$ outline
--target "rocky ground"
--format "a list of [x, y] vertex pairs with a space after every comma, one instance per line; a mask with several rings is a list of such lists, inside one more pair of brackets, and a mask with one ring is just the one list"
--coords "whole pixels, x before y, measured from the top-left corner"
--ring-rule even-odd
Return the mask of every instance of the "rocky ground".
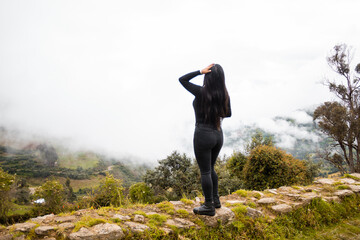
[[233, 209], [242, 205], [246, 211], [245, 215], [255, 218], [262, 216], [273, 218], [281, 214], [287, 213], [310, 203], [313, 198], [321, 198], [326, 201], [333, 201], [340, 202], [344, 196], [360, 193], [360, 174], [353, 173], [344, 178], [326, 178], [318, 179], [310, 186], [284, 186], [277, 189], [270, 189], [263, 191], [252, 191], [240, 190], [228, 196], [221, 197], [222, 208], [216, 210], [216, 215], [213, 217], [193, 215], [192, 209], [201, 204], [201, 199], [197, 198], [194, 200], [182, 199], [182, 201], [173, 201], [150, 205], [134, 205], [130, 208], [115, 208], [85, 209], [66, 214], [38, 216], [26, 222], [0, 228], [0, 239], [61, 239], [79, 240], [84, 239], [121, 239], [132, 234], [136, 234], [153, 229], [157, 229], [168, 235], [177, 228], [199, 228], [204, 225], [216, 227], [220, 221], [223, 225], [231, 223], [235, 217]]

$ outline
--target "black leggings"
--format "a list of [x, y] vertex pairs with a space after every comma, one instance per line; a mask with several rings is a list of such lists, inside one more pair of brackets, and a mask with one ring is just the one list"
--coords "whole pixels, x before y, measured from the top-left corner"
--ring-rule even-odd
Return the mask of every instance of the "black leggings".
[[217, 158], [219, 154], [221, 148], [223, 144], [223, 135], [222, 130], [218, 131], [217, 129], [213, 127], [201, 124], [196, 126], [193, 140], [195, 156], [201, 173], [201, 182], [202, 188], [205, 198], [205, 203], [211, 203], [214, 196], [218, 196], [218, 176], [214, 170], [214, 166]]

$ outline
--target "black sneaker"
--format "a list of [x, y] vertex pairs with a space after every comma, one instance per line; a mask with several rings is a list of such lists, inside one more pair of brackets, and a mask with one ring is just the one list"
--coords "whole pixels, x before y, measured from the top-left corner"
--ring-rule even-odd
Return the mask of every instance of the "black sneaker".
[[214, 216], [215, 214], [215, 209], [213, 204], [204, 204], [199, 207], [194, 208], [193, 211], [196, 214], [203, 215]]
[[219, 197], [215, 197], [213, 198], [214, 200], [214, 207], [217, 208], [221, 208], [221, 203]]

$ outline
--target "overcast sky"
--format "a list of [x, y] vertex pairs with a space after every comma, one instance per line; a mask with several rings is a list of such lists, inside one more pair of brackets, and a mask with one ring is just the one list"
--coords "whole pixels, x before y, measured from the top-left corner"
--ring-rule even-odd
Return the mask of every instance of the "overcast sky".
[[[179, 84], [178, 78], [186, 73], [203, 68], [211, 63], [218, 63], [224, 67], [227, 87], [231, 98], [233, 116], [223, 122], [223, 129], [234, 129], [242, 124], [261, 123], [277, 115], [290, 115], [296, 110], [310, 107], [333, 98], [321, 83], [325, 77], [333, 77], [325, 58], [335, 44], [346, 43], [355, 49], [354, 63], [360, 62], [360, 28], [359, 19], [360, 0], [325, 0], [241, 1], [189, 0], [85, 1], [32, 1], [0, 0], [0, 124], [38, 134], [67, 140], [71, 144], [102, 150], [113, 154], [137, 156], [145, 160], [152, 161], [163, 158], [176, 149], [191, 154], [194, 117], [192, 106], [193, 96]], [[202, 84], [203, 76], [192, 80], [198, 84]]]

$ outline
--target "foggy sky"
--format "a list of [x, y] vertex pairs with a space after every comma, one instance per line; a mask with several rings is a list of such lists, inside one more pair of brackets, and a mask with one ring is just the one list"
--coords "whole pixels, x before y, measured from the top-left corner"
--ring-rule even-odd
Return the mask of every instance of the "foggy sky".
[[[41, 135], [63, 139], [74, 145], [97, 149], [113, 154], [134, 156], [150, 161], [163, 158], [174, 150], [191, 153], [194, 118], [192, 106], [193, 96], [179, 84], [178, 78], [186, 73], [203, 68], [212, 63], [218, 63], [224, 67], [227, 87], [231, 98], [233, 116], [223, 122], [223, 129], [234, 129], [241, 124], [253, 123], [276, 128], [267, 121], [276, 115], [292, 115], [296, 110], [313, 106], [334, 98], [320, 82], [327, 78], [334, 77], [326, 62], [326, 58], [334, 44], [345, 43], [356, 49], [353, 62], [360, 63], [360, 25], [358, 20], [359, 0], [284, 1], [216, 1], [212, 0], [190, 1], [155, 0], [151, 1], [32, 1], [0, 0], [0, 124]], [[201, 85], [203, 77], [199, 76], [193, 82]]]

